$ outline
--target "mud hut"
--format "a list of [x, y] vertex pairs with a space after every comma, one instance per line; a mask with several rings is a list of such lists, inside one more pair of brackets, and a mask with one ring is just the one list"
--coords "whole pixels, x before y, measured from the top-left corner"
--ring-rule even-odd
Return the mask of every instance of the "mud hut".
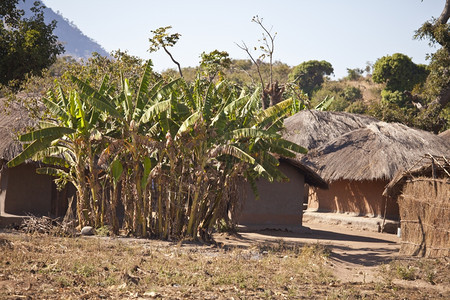
[[[298, 160], [313, 168], [330, 185], [328, 190], [311, 189], [308, 201], [308, 210], [317, 211], [346, 213], [365, 216], [383, 216], [395, 220], [399, 218], [398, 204], [382, 196], [385, 187], [394, 176], [397, 171], [409, 169], [418, 158], [427, 153], [438, 155], [447, 155], [450, 150], [450, 144], [440, 137], [431, 133], [411, 128], [401, 124], [380, 122], [373, 118], [346, 113], [306, 111], [302, 115], [297, 114], [290, 118], [306, 120], [295, 120], [295, 124], [307, 124], [305, 128], [293, 126], [294, 121], [289, 119], [285, 121], [286, 129], [284, 136], [292, 141], [300, 143], [304, 141], [304, 146], [309, 147], [310, 151], [306, 156], [298, 157]], [[312, 138], [307, 136], [316, 136]]]
[[17, 155], [22, 151], [22, 145], [17, 140], [17, 132], [23, 132], [26, 128], [34, 126], [34, 122], [28, 116], [28, 112], [23, 108], [17, 105], [6, 110], [4, 106], [5, 100], [4, 98], [0, 100], [0, 208], [0, 227], [8, 225], [12, 223], [19, 223], [23, 217], [28, 215], [43, 216], [45, 215], [54, 217], [64, 215], [67, 209], [67, 199], [72, 193], [73, 189], [69, 186], [61, 191], [57, 190], [52, 177], [37, 174], [36, 169], [39, 165], [38, 163], [28, 162], [13, 168], [8, 168], [6, 164], [11, 159]]
[[449, 242], [450, 234], [450, 167], [449, 160], [444, 157], [435, 157], [431, 155], [427, 155], [422, 161], [422, 166], [403, 172], [399, 172], [386, 188], [383, 194], [398, 201], [400, 211], [401, 225], [401, 244], [400, 255], [414, 255], [430, 257], [446, 257], [450, 256], [450, 246]]
[[257, 181], [257, 186], [260, 198], [256, 198], [248, 183], [245, 185], [244, 198], [242, 210], [238, 218], [238, 223], [249, 228], [266, 228], [275, 229], [298, 228], [302, 226], [303, 203], [305, 195], [305, 191], [304, 187], [306, 183], [319, 189], [325, 189], [328, 187], [326, 182], [316, 173], [301, 162], [291, 159], [287, 159], [279, 158], [280, 163], [279, 168], [290, 180], [287, 182], [269, 182], [265, 179]]

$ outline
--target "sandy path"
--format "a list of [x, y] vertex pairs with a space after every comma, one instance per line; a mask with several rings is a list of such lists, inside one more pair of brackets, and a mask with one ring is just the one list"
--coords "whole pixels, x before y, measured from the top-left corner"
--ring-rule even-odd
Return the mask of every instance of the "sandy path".
[[334, 225], [309, 223], [305, 224], [306, 230], [291, 231], [287, 232], [283, 231], [272, 231], [268, 230], [249, 232], [240, 232], [240, 237], [236, 237], [227, 235], [218, 235], [214, 237], [216, 241], [229, 245], [248, 247], [255, 243], [259, 243], [276, 242], [282, 240], [288, 243], [296, 243], [300, 244], [311, 243], [319, 243], [326, 246], [331, 250], [330, 266], [338, 279], [343, 282], [370, 282], [380, 280], [379, 271], [380, 264], [386, 263], [397, 256], [400, 246], [400, 238], [392, 234], [364, 231], [348, 227], [344, 225]]

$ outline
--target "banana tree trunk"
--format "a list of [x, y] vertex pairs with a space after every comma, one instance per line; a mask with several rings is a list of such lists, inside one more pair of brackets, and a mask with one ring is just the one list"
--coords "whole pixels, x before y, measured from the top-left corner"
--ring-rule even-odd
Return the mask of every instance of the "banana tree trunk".
[[197, 229], [195, 225], [199, 223], [197, 221], [198, 215], [199, 197], [200, 195], [203, 178], [204, 174], [203, 173], [203, 167], [202, 165], [201, 171], [197, 178], [193, 200], [187, 229], [187, 235], [190, 236], [195, 239], [197, 234]]

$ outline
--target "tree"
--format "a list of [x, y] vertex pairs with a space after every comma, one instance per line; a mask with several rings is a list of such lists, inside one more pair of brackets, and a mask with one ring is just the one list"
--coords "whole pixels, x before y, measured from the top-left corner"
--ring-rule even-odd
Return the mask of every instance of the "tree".
[[0, 15], [6, 24], [13, 24], [18, 22], [23, 15], [23, 11], [19, 9], [17, 9], [17, 4], [19, 0], [3, 0], [1, 4], [0, 5]]
[[68, 96], [63, 93], [62, 89], [58, 88], [56, 97], [51, 91], [48, 98], [42, 98], [43, 103], [51, 112], [52, 116], [39, 124], [39, 128], [19, 137], [20, 141], [29, 143], [23, 152], [8, 163], [9, 168], [23, 163], [27, 159], [33, 157], [55, 167], [37, 169], [38, 173], [57, 176], [59, 183], [72, 182], [77, 190], [77, 213], [80, 226], [91, 225], [100, 225], [95, 222], [99, 209], [94, 197], [89, 198], [89, 180], [93, 178], [86, 175], [86, 171], [93, 171], [93, 145], [91, 137], [99, 119], [99, 114], [93, 110], [88, 104], [81, 101], [79, 93], [71, 92]]
[[178, 41], [181, 35], [180, 33], [169, 34], [167, 31], [173, 27], [167, 26], [165, 27], [161, 27], [155, 30], [152, 30], [153, 37], [149, 39], [150, 44], [149, 52], [155, 52], [162, 48], [169, 56], [173, 62], [177, 65], [180, 77], [184, 77], [183, 76], [180, 64], [178, 61], [176, 61], [171, 53], [168, 49], [168, 47], [173, 47]]
[[[261, 102], [262, 109], [264, 109], [268, 106], [272, 106], [281, 101], [285, 89], [284, 85], [280, 85], [275, 81], [273, 79], [273, 57], [275, 42], [275, 40], [277, 33], [272, 34], [270, 30], [263, 25], [263, 19], [258, 16], [253, 16], [252, 21], [260, 26], [263, 31], [261, 40], [258, 41], [262, 43], [259, 48], [263, 53], [256, 59], [254, 58], [245, 42], [242, 42], [242, 45], [236, 44], [240, 49], [245, 51], [256, 67], [261, 86], [262, 95]], [[263, 61], [267, 56], [269, 59], [269, 77], [266, 85], [264, 81], [262, 71]], [[254, 47], [254, 51], [258, 49], [257, 47]]]
[[[408, 57], [402, 56], [395, 65], [391, 57], [391, 63], [387, 63], [387, 59], [378, 65], [378, 69], [374, 71], [373, 79], [377, 78], [388, 85], [383, 92], [383, 102], [377, 110], [381, 109], [383, 121], [396, 121], [436, 133], [447, 128], [450, 120], [449, 115], [450, 108], [448, 104], [450, 100], [450, 29], [448, 22], [450, 15], [450, 0], [447, 0], [440, 17], [426, 22], [417, 30], [414, 37], [418, 39], [429, 39], [431, 46], [442, 46], [436, 52], [427, 56], [430, 62], [425, 73], [423, 66], [415, 66]], [[413, 89], [414, 84], [424, 82], [424, 85], [418, 85]], [[389, 74], [393, 70], [397, 71]]]
[[428, 105], [431, 106], [439, 110], [445, 108], [450, 101], [450, 25], [448, 21], [450, 17], [450, 0], [446, 0], [446, 3], [442, 12], [438, 19], [433, 19], [424, 23], [416, 32], [415, 37], [417, 39], [430, 39], [430, 45], [434, 45], [438, 44], [442, 46], [437, 52], [431, 55], [430, 71], [430, 75], [428, 76], [426, 85], [430, 96], [435, 99]]
[[364, 70], [359, 68], [352, 69], [348, 68], [347, 67], [348, 76], [347, 74], [346, 79], [355, 81], [359, 80], [364, 72]]
[[19, 0], [4, 0], [0, 6], [0, 83], [5, 85], [12, 80], [23, 80], [26, 73], [32, 73], [39, 74], [41, 70], [50, 66], [56, 60], [56, 56], [64, 52], [63, 46], [58, 42], [57, 38], [53, 33], [56, 26], [56, 21], [52, 21], [49, 25], [45, 24], [44, 20], [43, 9], [46, 7], [36, 1], [31, 9], [33, 15], [28, 18], [24, 18], [24, 11], [16, 8]]
[[[416, 32], [414, 38], [419, 39], [429, 39], [431, 46], [443, 46], [433, 54], [426, 56], [431, 61], [428, 66], [415, 65], [410, 58], [402, 54], [397, 54], [379, 59], [373, 69], [373, 81], [386, 83], [386, 89], [382, 91], [382, 102], [369, 109], [369, 113], [385, 121], [395, 121], [437, 133], [448, 126], [449, 122], [450, 80], [450, 27], [448, 23], [450, 15], [450, 0], [446, 0], [444, 8], [439, 18], [425, 22]], [[424, 83], [422, 86], [417, 83]]]
[[311, 60], [302, 63], [295, 67], [294, 67], [289, 76], [290, 80], [296, 83], [304, 92], [310, 94], [319, 88], [320, 88], [324, 81], [324, 76], [331, 75], [334, 71], [332, 64], [324, 60], [320, 61], [316, 60]]
[[433, 18], [432, 20], [426, 22], [416, 31], [415, 38], [422, 39], [426, 38], [430, 39], [430, 44], [433, 45], [437, 43], [446, 49], [450, 49], [450, 37], [449, 26], [448, 21], [450, 17], [450, 0], [446, 0], [446, 3], [442, 12], [438, 19]]
[[374, 65], [373, 72], [373, 81], [377, 83], [386, 83], [386, 89], [390, 91], [411, 91], [415, 85], [424, 82], [428, 74], [425, 66], [416, 64], [406, 55], [400, 53], [396, 53], [391, 56], [385, 56], [377, 60]]
[[209, 53], [202, 52], [201, 56], [200, 67], [204, 75], [211, 81], [219, 74], [220, 76], [224, 69], [228, 69], [231, 64], [231, 60], [228, 53], [225, 51], [221, 51], [215, 50]]
[[[400, 53], [396, 53], [390, 56], [385, 56], [377, 60], [373, 67], [372, 80], [377, 83], [384, 83], [385, 87], [381, 92], [381, 103], [371, 105], [368, 111], [370, 114], [386, 122], [399, 122], [409, 126], [419, 127], [425, 130], [424, 126], [419, 126], [416, 121], [419, 110], [418, 108], [423, 101], [412, 95], [412, 90], [418, 90], [426, 80], [428, 73], [427, 67], [423, 65], [417, 65], [406, 55]], [[432, 123], [435, 121], [430, 119], [428, 122]]]

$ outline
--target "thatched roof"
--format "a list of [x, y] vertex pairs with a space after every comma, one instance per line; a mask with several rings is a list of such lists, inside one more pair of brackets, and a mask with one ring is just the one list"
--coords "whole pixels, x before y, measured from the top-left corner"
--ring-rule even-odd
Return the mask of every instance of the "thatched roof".
[[409, 169], [419, 158], [428, 153], [437, 156], [450, 156], [450, 144], [442, 138], [429, 132], [411, 128], [397, 123], [373, 122], [365, 127], [347, 133], [311, 151], [301, 161], [316, 168], [319, 175], [327, 181], [331, 182], [342, 179], [359, 181], [364, 180], [391, 180], [398, 171]]
[[447, 130], [439, 134], [440, 137], [446, 140], [450, 143], [450, 129]]
[[318, 147], [347, 133], [357, 129], [363, 128], [370, 124], [378, 122], [378, 120], [369, 116], [339, 112], [332, 112], [312, 110], [304, 110], [284, 120], [284, 124], [283, 137], [288, 140], [308, 149], [313, 149]]
[[35, 123], [29, 117], [27, 110], [21, 106], [12, 104], [12, 107], [5, 107], [6, 102], [6, 98], [0, 98], [0, 162], [3, 161], [3, 162], [8, 161], [12, 159], [22, 151], [22, 147], [21, 143], [17, 139], [17, 133], [22, 131], [26, 128], [31, 126]]

